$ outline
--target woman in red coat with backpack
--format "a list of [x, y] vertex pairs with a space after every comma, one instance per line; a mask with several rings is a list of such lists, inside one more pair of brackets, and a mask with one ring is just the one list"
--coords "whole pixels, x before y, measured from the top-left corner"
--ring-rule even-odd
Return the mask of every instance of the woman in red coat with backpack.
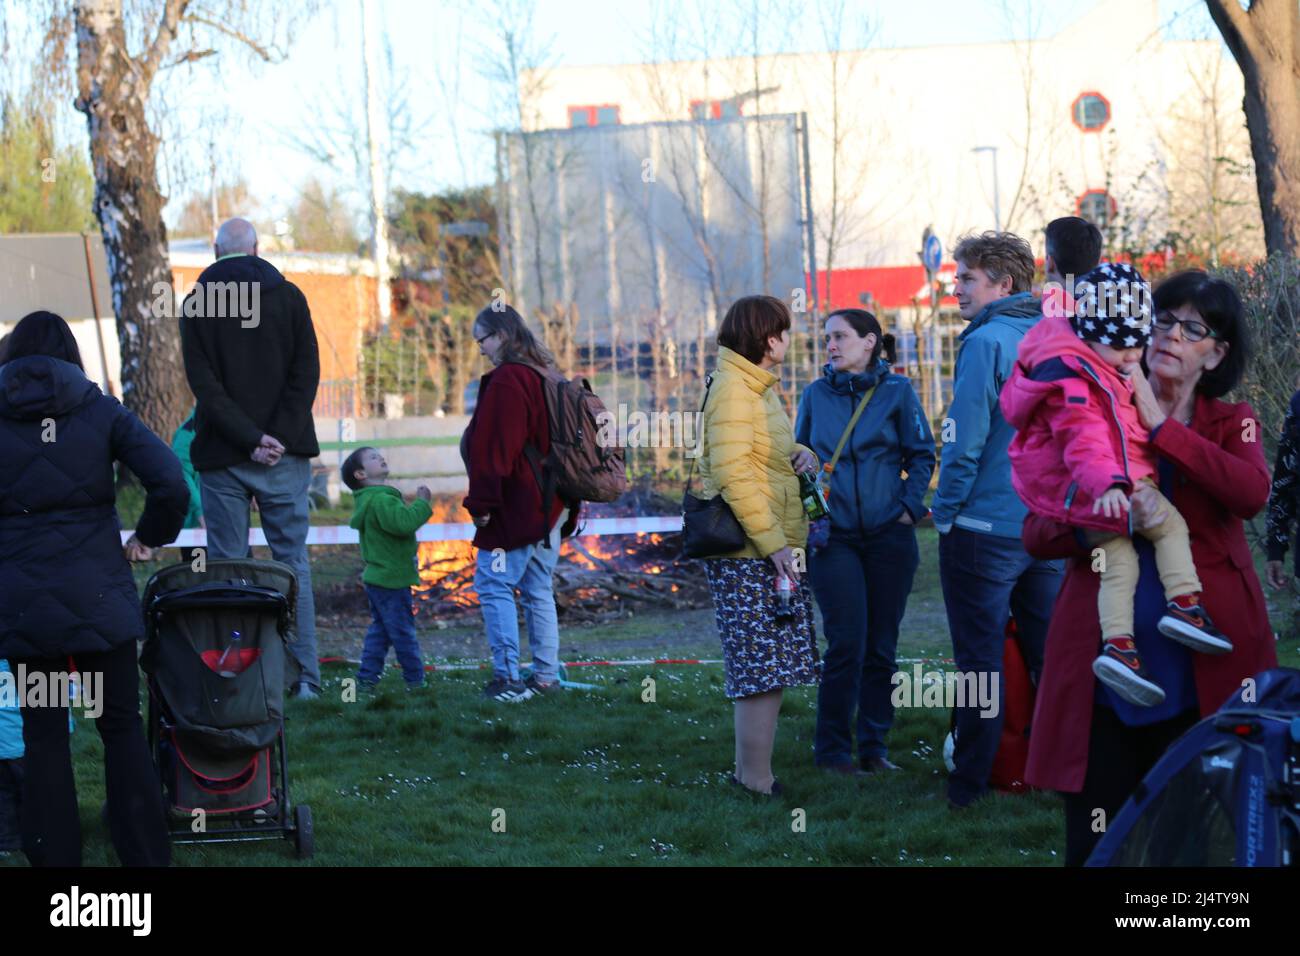
[[[1154, 291], [1155, 323], [1146, 359], [1150, 380], [1138, 373], [1133, 380], [1139, 414], [1159, 457], [1160, 489], [1188, 523], [1196, 569], [1203, 581], [1206, 611], [1233, 642], [1233, 652], [1221, 656], [1197, 655], [1161, 636], [1155, 626], [1166, 604], [1149, 542], [1133, 537], [1142, 564], [1135, 604], [1135, 644], [1168, 695], [1160, 707], [1135, 708], [1096, 681], [1091, 667], [1100, 633], [1097, 600], [1099, 575], [1093, 571], [1093, 553], [1079, 529], [1030, 514], [1022, 530], [1025, 548], [1037, 558], [1071, 558], [1052, 616], [1035, 711], [1026, 780], [1031, 785], [1065, 793], [1066, 865], [1083, 865], [1102, 833], [1096, 810], [1109, 822], [1171, 742], [1197, 721], [1218, 709], [1247, 679], [1277, 664], [1274, 638], [1242, 523], [1264, 508], [1271, 484], [1261, 442], [1262, 428], [1249, 404], [1221, 401], [1245, 371], [1248, 352], [1244, 308], [1231, 285], [1194, 270], [1171, 277]], [[1132, 497], [1134, 527], [1153, 527], [1162, 520], [1158, 496], [1139, 490]]]
[[[543, 503], [539, 476], [528, 456], [529, 447], [543, 459], [551, 447], [548, 414], [540, 369], [553, 369], [556, 363], [548, 350], [536, 340], [517, 311], [507, 305], [482, 309], [471, 329], [483, 355], [496, 367], [481, 379], [475, 411], [460, 444], [469, 479], [469, 492], [463, 503], [477, 529], [473, 543], [477, 551], [475, 582], [493, 661], [493, 676], [482, 692], [487, 699], [513, 703], [559, 689], [559, 635], [552, 580], [562, 537], [573, 534], [580, 508], [555, 497]], [[526, 682], [520, 679], [518, 613], [514, 591], [519, 590], [527, 624], [534, 669]]]

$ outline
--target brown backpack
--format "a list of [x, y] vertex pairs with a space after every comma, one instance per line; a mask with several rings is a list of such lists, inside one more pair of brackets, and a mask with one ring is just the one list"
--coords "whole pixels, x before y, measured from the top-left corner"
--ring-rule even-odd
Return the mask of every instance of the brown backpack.
[[531, 366], [540, 376], [548, 416], [550, 450], [544, 457], [532, 443], [525, 446], [525, 452], [541, 490], [543, 513], [549, 513], [550, 502], [557, 496], [564, 502], [613, 502], [627, 490], [624, 449], [615, 442], [601, 443], [601, 423], [612, 418], [586, 379], [567, 380], [555, 370]]

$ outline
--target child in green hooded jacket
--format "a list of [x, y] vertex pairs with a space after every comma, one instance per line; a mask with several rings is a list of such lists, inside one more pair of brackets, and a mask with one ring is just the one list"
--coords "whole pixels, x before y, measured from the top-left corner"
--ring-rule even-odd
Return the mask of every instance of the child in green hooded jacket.
[[389, 473], [387, 462], [377, 449], [365, 446], [351, 453], [342, 466], [342, 480], [353, 491], [355, 504], [350, 526], [359, 531], [365, 569], [362, 577], [373, 619], [365, 637], [357, 680], [363, 687], [373, 688], [380, 679], [389, 647], [393, 647], [409, 689], [423, 686], [424, 670], [414, 624], [411, 586], [418, 582], [416, 531], [432, 517], [430, 488], [422, 486], [417, 489], [417, 499], [408, 505], [397, 488], [383, 483]]

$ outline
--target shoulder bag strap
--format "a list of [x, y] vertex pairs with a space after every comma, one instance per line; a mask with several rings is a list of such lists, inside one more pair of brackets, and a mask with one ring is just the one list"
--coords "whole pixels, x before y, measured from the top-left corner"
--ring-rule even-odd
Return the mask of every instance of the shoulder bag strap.
[[849, 437], [874, 393], [877, 387], [873, 385], [865, 394], [857, 406], [838, 442], [830, 461], [825, 467], [825, 474], [831, 474], [836, 466], [846, 443]]
[[[703, 417], [703, 413], [714, 376], [711, 372], [705, 379], [706, 384], [706, 388], [700, 407], [700, 433], [697, 439], [697, 447], [702, 450], [704, 438]], [[700, 454], [698, 453], [691, 458], [691, 463], [688, 470], [688, 480], [685, 491], [688, 495], [691, 487], [695, 463]]]

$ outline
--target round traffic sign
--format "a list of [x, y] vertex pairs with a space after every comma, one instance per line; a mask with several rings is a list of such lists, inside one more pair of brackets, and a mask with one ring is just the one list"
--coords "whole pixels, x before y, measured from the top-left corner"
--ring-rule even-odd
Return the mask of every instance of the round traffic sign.
[[931, 272], [938, 272], [942, 259], [942, 245], [938, 236], [932, 234], [925, 240], [922, 257], [925, 268]]

